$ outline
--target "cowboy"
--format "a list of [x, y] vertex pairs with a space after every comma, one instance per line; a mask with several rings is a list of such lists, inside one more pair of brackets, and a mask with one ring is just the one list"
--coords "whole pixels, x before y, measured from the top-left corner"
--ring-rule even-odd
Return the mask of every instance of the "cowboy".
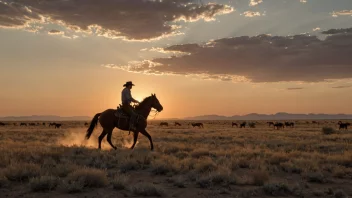
[[133, 86], [135, 86], [130, 80], [123, 85], [123, 87], [125, 87], [122, 91], [121, 96], [122, 104], [122, 108], [129, 116], [130, 114], [130, 123], [129, 123], [131, 131], [132, 130], [136, 130], [134, 123], [138, 115], [135, 111], [133, 107], [131, 106], [131, 102], [137, 103], [139, 104], [140, 102], [134, 99], [131, 95], [131, 90]]

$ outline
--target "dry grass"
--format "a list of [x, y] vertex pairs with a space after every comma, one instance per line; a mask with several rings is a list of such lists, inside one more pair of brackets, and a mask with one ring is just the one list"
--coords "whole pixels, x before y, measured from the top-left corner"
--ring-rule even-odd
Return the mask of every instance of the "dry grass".
[[78, 182], [82, 183], [84, 187], [102, 187], [107, 186], [109, 182], [107, 177], [105, 171], [91, 168], [86, 168], [78, 170], [77, 170], [68, 175], [68, 181], [73, 182]]
[[231, 128], [231, 121], [220, 121], [215, 124], [205, 122], [205, 129], [189, 128], [187, 124], [181, 122], [182, 127], [159, 127], [157, 122], [152, 122], [148, 129], [153, 138], [155, 151], [150, 152], [148, 139], [140, 135], [135, 150], [125, 149], [133, 138], [126, 132], [114, 131], [112, 141], [119, 148], [112, 151], [104, 138], [102, 151], [97, 150], [97, 139], [101, 130], [99, 126], [89, 141], [83, 140], [85, 130], [80, 122], [66, 122], [63, 129], [56, 129], [45, 127], [27, 127], [12, 126], [0, 127], [0, 197], [18, 197], [25, 192], [34, 197], [36, 193], [45, 191], [48, 196], [64, 193], [79, 193], [79, 196], [90, 196], [93, 191], [95, 196], [123, 197], [140, 196], [216, 197], [250, 197], [283, 196], [310, 197], [314, 196], [327, 197], [347, 197], [352, 195], [352, 131], [336, 131], [336, 125], [330, 121], [325, 124], [328, 129], [322, 129], [322, 126], [307, 124], [304, 120], [291, 129], [275, 130], [267, 126], [265, 121], [259, 121], [254, 128]]
[[51, 176], [42, 176], [40, 177], [32, 178], [29, 183], [30, 185], [31, 190], [35, 192], [40, 191], [49, 191], [53, 190], [57, 187], [58, 183], [58, 178]]

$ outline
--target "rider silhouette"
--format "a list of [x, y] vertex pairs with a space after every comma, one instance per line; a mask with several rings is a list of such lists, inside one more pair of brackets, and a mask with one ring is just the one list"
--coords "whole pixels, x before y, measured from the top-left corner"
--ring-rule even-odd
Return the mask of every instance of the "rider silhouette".
[[122, 104], [122, 108], [126, 114], [130, 115], [130, 123], [129, 123], [131, 131], [132, 130], [136, 130], [135, 124], [134, 123], [138, 115], [135, 111], [133, 107], [131, 106], [131, 102], [138, 103], [140, 102], [136, 100], [132, 97], [131, 92], [132, 87], [135, 86], [132, 82], [133, 81], [128, 81], [122, 86], [125, 87], [122, 91], [121, 96]]

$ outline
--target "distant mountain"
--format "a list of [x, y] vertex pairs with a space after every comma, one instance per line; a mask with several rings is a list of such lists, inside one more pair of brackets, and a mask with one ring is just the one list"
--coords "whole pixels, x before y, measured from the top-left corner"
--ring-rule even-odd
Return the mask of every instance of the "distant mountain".
[[216, 115], [204, 115], [184, 118], [184, 119], [189, 120], [310, 120], [331, 119], [352, 119], [352, 114], [312, 114], [314, 113], [306, 114], [292, 114], [283, 112], [279, 112], [275, 114], [261, 114], [253, 113], [245, 115], [224, 116]]
[[91, 119], [91, 117], [85, 116], [78, 116], [64, 117], [52, 115], [34, 115], [30, 116], [14, 116], [0, 117], [0, 120], [3, 121], [87, 121]]

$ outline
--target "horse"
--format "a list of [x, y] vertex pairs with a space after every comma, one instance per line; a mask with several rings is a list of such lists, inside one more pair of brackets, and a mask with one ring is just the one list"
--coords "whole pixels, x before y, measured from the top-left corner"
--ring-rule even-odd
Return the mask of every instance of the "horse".
[[238, 124], [234, 122], [232, 122], [232, 127], [235, 126], [238, 128]]
[[196, 127], [196, 126], [200, 128], [204, 128], [203, 123], [199, 123], [201, 122], [197, 123], [191, 123], [192, 127]]
[[276, 123], [275, 122], [274, 127], [275, 130], [275, 126], [277, 130], [281, 128], [284, 129], [284, 124], [282, 123]]
[[175, 122], [175, 126], [180, 126], [182, 125], [178, 122]]
[[275, 124], [273, 123], [275, 122], [267, 122], [267, 123], [269, 126], [270, 127]]
[[294, 128], [292, 127], [294, 127], [294, 123], [292, 122], [285, 122], [285, 126], [288, 127]]
[[161, 122], [159, 126], [168, 126], [168, 122]]
[[247, 123], [245, 122], [244, 122], [240, 124], [240, 128], [245, 128]]
[[339, 128], [339, 130], [343, 129], [347, 130], [349, 125], [351, 124], [349, 123], [343, 123], [340, 121], [338, 122]]
[[53, 125], [56, 127], [54, 128], [61, 128], [62, 124], [55, 123], [57, 124]]
[[249, 123], [248, 124], [250, 128], [255, 128], [256, 124], [255, 122], [251, 122]]
[[[111, 147], [116, 150], [117, 148], [112, 144], [111, 140], [112, 132], [115, 127], [125, 131], [131, 131], [129, 123], [130, 116], [125, 116], [119, 115], [119, 117], [115, 116], [116, 109], [108, 109], [104, 111], [95, 115], [92, 120], [86, 134], [86, 139], [89, 139], [95, 128], [99, 122], [103, 129], [101, 134], [98, 139], [98, 149], [101, 149], [101, 142], [103, 138], [107, 135], [107, 140]], [[153, 94], [146, 98], [139, 104], [135, 108], [136, 113], [139, 115], [136, 119], [136, 130], [132, 130], [133, 134], [133, 143], [130, 149], [134, 148], [138, 138], [139, 133], [141, 133], [149, 139], [150, 143], [151, 150], [155, 149], [154, 148], [152, 139], [150, 135], [146, 130], [147, 124], [147, 120], [146, 120], [150, 113], [153, 108], [160, 112], [164, 109], [163, 108], [155, 94]]]

